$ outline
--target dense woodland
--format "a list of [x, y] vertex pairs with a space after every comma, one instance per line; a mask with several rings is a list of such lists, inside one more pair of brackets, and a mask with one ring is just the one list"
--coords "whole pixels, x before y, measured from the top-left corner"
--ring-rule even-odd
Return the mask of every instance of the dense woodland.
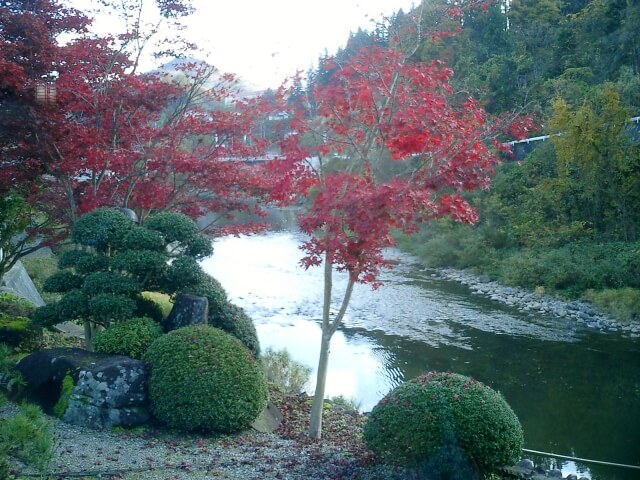
[[[479, 9], [461, 9], [461, 30], [457, 36], [427, 36], [413, 57], [416, 61], [443, 60], [455, 70], [451, 81], [458, 96], [472, 95], [493, 115], [503, 115], [507, 112], [533, 114], [539, 127], [539, 135], [553, 135], [520, 162], [507, 155], [494, 173], [491, 188], [467, 196], [479, 211], [479, 220], [473, 227], [441, 219], [426, 225], [418, 236], [401, 239], [401, 245], [425, 258], [433, 266], [450, 266], [473, 269], [505, 282], [571, 297], [585, 297], [623, 319], [640, 317], [640, 151], [638, 124], [628, 120], [640, 114], [640, 4], [637, 0], [516, 0], [491, 3]], [[434, 0], [420, 10], [426, 30], [449, 20], [440, 14], [450, 3]], [[344, 49], [336, 57], [345, 59], [367, 42], [379, 41], [384, 34], [360, 31], [352, 35]], [[396, 28], [410, 30], [415, 12], [399, 12], [394, 19]], [[319, 69], [310, 76], [320, 83], [328, 74], [321, 58]]]

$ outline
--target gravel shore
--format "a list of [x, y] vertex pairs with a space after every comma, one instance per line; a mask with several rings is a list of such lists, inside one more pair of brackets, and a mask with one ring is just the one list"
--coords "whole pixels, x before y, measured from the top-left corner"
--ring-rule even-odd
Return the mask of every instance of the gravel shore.
[[[301, 412], [297, 407], [305, 403], [306, 399], [297, 400], [295, 396], [285, 409], [285, 419], [278, 432], [267, 434], [252, 430], [237, 435], [219, 436], [175, 433], [150, 430], [143, 433], [115, 433], [78, 427], [51, 418], [55, 443], [54, 452], [47, 474], [53, 478], [121, 478], [133, 480], [160, 479], [286, 479], [290, 480], [341, 479], [396, 479], [419, 478], [404, 470], [370, 463], [370, 455], [359, 439], [362, 423], [359, 414], [336, 410], [325, 415], [325, 434], [322, 441], [311, 441], [300, 430], [306, 424]], [[37, 477], [37, 471], [12, 458], [12, 465], [15, 475]], [[19, 409], [16, 405], [8, 403], [0, 409], [0, 416], [6, 417], [14, 415]]]

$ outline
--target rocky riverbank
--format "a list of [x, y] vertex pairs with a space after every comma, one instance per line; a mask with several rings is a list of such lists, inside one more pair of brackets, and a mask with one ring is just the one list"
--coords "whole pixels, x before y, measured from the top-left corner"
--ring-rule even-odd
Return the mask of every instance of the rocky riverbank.
[[485, 276], [472, 274], [465, 271], [450, 269], [439, 269], [433, 275], [440, 278], [461, 283], [468, 286], [473, 294], [485, 296], [494, 300], [513, 307], [523, 312], [552, 315], [561, 318], [568, 318], [574, 320], [588, 328], [604, 332], [624, 332], [632, 338], [640, 338], [640, 323], [622, 324], [612, 317], [596, 310], [590, 303], [578, 300], [567, 302], [543, 293], [533, 292], [529, 290], [517, 287], [508, 287], [491, 280]]

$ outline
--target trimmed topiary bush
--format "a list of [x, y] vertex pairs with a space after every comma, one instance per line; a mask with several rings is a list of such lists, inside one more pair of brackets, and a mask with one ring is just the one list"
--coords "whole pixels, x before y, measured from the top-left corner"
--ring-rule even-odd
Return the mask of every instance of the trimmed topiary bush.
[[243, 309], [229, 302], [228, 302], [217, 312], [212, 312], [210, 308], [209, 319], [209, 324], [217, 328], [221, 329], [239, 339], [252, 353], [255, 359], [260, 358], [260, 346], [255, 326], [252, 319], [246, 313]]
[[452, 467], [458, 472], [466, 470], [465, 478], [482, 477], [518, 460], [523, 444], [523, 431], [518, 419], [501, 394], [470, 378], [458, 374], [432, 372], [404, 383], [385, 396], [373, 409], [364, 428], [364, 440], [367, 446], [384, 461], [422, 469], [433, 478], [450, 475]]
[[136, 359], [142, 359], [144, 354], [152, 343], [163, 334], [161, 326], [156, 322], [149, 318], [134, 318], [112, 326], [108, 329], [98, 332], [94, 339], [94, 349], [98, 352], [123, 355]]
[[243, 309], [229, 302], [226, 292], [222, 286], [215, 278], [205, 275], [198, 283], [182, 292], [189, 294], [207, 298], [209, 303], [209, 310], [208, 323], [214, 327], [219, 328], [241, 340], [244, 344], [253, 354], [254, 358], [258, 359], [260, 355], [260, 346], [256, 330], [253, 321], [246, 313]]
[[229, 433], [248, 428], [266, 406], [268, 397], [266, 380], [259, 365], [239, 340], [219, 329], [206, 325], [199, 325], [180, 328], [158, 338], [148, 349], [143, 359], [150, 365], [149, 396], [152, 411], [157, 418], [171, 427], [188, 431], [197, 430]]

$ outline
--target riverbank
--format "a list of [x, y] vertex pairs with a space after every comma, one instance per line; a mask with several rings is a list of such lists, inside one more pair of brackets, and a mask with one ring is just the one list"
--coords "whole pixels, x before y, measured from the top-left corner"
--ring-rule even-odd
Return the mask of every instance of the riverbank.
[[[252, 480], [259, 479], [300, 480], [424, 480], [426, 472], [375, 463], [374, 458], [362, 441], [362, 429], [367, 417], [355, 411], [336, 406], [325, 409], [323, 439], [315, 442], [307, 437], [310, 397], [303, 395], [272, 397], [283, 414], [283, 422], [275, 433], [262, 433], [252, 430], [233, 435], [218, 436], [178, 433], [154, 426], [130, 430], [118, 429], [114, 432], [94, 430], [65, 423], [56, 418], [48, 417], [54, 438], [52, 457], [44, 474], [45, 478], [72, 479], [120, 478], [127, 480], [157, 480], [170, 478], [174, 480], [203, 479]], [[515, 478], [540, 479], [549, 477], [562, 478], [561, 471], [548, 470], [543, 466], [534, 466], [530, 460], [522, 460], [515, 466], [504, 470], [504, 474], [494, 476], [494, 480], [506, 480]], [[40, 472], [12, 457], [10, 466], [12, 478], [38, 477]], [[18, 414], [18, 406], [7, 401], [0, 409], [0, 419]], [[578, 476], [567, 476], [566, 480], [577, 480]]]
[[431, 276], [467, 285], [473, 294], [487, 297], [493, 300], [515, 308], [525, 313], [550, 315], [560, 318], [566, 318], [571, 319], [588, 328], [602, 332], [623, 332], [633, 338], [640, 338], [640, 322], [621, 323], [611, 316], [598, 311], [590, 303], [580, 300], [564, 301], [542, 292], [533, 292], [524, 288], [504, 286], [484, 276], [447, 268], [434, 270]]

